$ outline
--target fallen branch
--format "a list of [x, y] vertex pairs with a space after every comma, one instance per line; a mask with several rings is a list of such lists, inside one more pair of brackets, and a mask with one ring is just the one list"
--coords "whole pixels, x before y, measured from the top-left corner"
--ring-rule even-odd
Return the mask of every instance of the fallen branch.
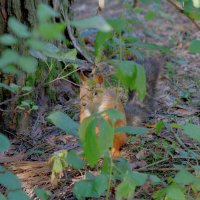
[[168, 4], [169, 3], [174, 7], [182, 14], [188, 18], [196, 27], [199, 31], [200, 29], [200, 25], [191, 17], [187, 15], [184, 11], [184, 9], [182, 9], [178, 4], [177, 6], [177, 2], [176, 4], [174, 0], [167, 0]]

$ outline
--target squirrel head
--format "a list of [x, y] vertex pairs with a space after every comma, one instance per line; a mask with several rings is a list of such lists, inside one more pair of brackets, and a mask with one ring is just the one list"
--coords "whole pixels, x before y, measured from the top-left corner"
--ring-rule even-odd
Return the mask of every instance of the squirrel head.
[[[91, 75], [93, 76], [89, 78], [87, 77], [81, 72], [80, 75], [81, 83], [80, 90], [80, 94], [81, 106], [86, 107], [98, 106], [98, 102], [102, 100], [101, 99], [103, 91], [103, 87], [104, 79], [102, 75]], [[92, 110], [94, 110], [93, 108]]]

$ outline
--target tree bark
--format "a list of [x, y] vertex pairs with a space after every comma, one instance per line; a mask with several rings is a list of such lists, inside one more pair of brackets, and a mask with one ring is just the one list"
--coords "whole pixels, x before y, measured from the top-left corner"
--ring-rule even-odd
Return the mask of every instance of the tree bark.
[[[54, 8], [58, 12], [62, 11], [67, 12], [68, 16], [72, 16], [70, 7], [72, 0], [0, 0], [0, 35], [4, 34], [9, 32], [8, 25], [8, 21], [9, 17], [15, 17], [19, 21], [25, 24], [31, 28], [34, 27], [37, 22], [36, 12], [37, 6], [41, 3], [47, 4]], [[17, 103], [18, 98], [16, 97], [13, 101], [9, 102], [9, 104], [1, 106], [0, 109], [0, 115], [1, 125], [0, 129], [5, 130], [15, 130], [19, 133], [25, 133], [30, 134], [31, 130], [30, 131], [31, 121], [31, 116], [27, 112], [23, 112], [17, 115], [14, 110], [15, 110]], [[13, 94], [6, 95], [7, 91], [0, 89], [0, 102], [1, 102], [13, 97]], [[26, 78], [25, 74], [17, 79], [12, 78], [13, 81], [19, 85], [24, 85]], [[24, 48], [23, 43], [14, 48], [19, 50], [20, 54], [24, 54]], [[0, 82], [4, 82], [8, 75], [0, 73]], [[40, 89], [40, 93], [45, 94], [45, 88]], [[8, 110], [12, 110], [13, 112], [7, 113], [3, 111], [4, 109]], [[58, 18], [54, 21], [61, 21], [64, 19]], [[0, 45], [0, 55], [2, 50], [2, 48]], [[47, 107], [46, 100], [40, 102], [45, 102]], [[57, 45], [63, 45], [62, 43]], [[62, 17], [63, 12], [60, 16]], [[45, 95], [40, 95], [43, 97]]]

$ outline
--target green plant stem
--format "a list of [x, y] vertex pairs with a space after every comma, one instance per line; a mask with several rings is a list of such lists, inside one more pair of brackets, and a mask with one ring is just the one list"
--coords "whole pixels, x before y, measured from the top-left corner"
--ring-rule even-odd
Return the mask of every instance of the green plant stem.
[[111, 186], [111, 180], [112, 176], [113, 164], [112, 158], [111, 156], [110, 163], [110, 171], [109, 178], [108, 187], [106, 195], [106, 200], [109, 200], [109, 194]]

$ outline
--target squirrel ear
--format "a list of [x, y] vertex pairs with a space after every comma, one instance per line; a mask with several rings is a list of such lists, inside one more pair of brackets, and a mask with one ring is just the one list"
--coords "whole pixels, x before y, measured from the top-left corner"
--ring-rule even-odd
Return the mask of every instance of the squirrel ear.
[[102, 84], [104, 81], [104, 79], [102, 75], [96, 75], [95, 79], [97, 83]]
[[86, 81], [87, 79], [87, 78], [83, 73], [81, 70], [80, 74], [80, 78], [82, 82]]

